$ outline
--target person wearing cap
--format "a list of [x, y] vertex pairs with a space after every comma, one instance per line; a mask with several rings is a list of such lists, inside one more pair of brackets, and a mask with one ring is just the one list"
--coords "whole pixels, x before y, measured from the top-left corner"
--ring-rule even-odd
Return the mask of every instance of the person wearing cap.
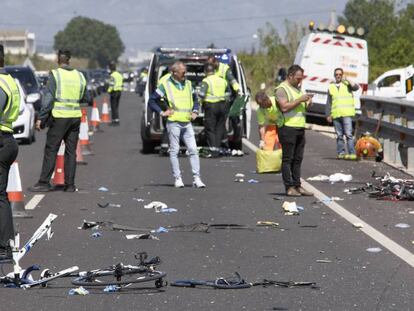
[[204, 122], [207, 139], [207, 143], [209, 148], [209, 157], [218, 157], [222, 138], [226, 132], [225, 125], [227, 114], [226, 91], [228, 87], [227, 81], [221, 77], [215, 74], [215, 70], [214, 65], [207, 63], [205, 68], [206, 78], [203, 79], [200, 89], [199, 96], [202, 100], [203, 105], [205, 122]]
[[[182, 180], [181, 172], [179, 164], [178, 155], [180, 148], [180, 139], [184, 140], [188, 153], [193, 176], [193, 186], [197, 188], [205, 188], [206, 186], [202, 181], [200, 175], [200, 164], [194, 132], [191, 121], [196, 119], [198, 115], [199, 106], [196, 94], [193, 91], [191, 81], [186, 79], [186, 67], [183, 62], [177, 61], [171, 67], [171, 76], [159, 86], [151, 95], [148, 102], [150, 108], [158, 113], [162, 116], [167, 118], [167, 129], [169, 138], [170, 148], [169, 154], [174, 178], [174, 187], [179, 188], [183, 188], [184, 184]], [[162, 108], [161, 97], [169, 104], [163, 112]]]
[[[352, 119], [355, 115], [355, 101], [353, 96], [353, 92], [358, 90], [359, 88], [358, 84], [354, 83], [343, 77], [344, 73], [342, 68], [336, 68], [334, 71], [334, 75], [335, 81], [329, 84], [325, 115], [326, 113], [326, 118], [329, 123], [333, 123], [337, 137], [337, 159], [356, 160], [357, 158], [355, 148], [355, 143], [353, 133]], [[347, 152], [346, 154], [344, 136], [346, 137]]]
[[13, 136], [13, 131], [12, 122], [18, 119], [20, 103], [20, 93], [17, 85], [15, 81], [4, 69], [4, 48], [0, 43], [0, 263], [4, 263], [11, 262], [12, 258], [12, 252], [10, 246], [10, 240], [14, 239], [14, 230], [12, 212], [7, 192], [6, 193], [10, 168], [17, 156], [18, 152], [18, 146]]
[[47, 125], [48, 129], [40, 178], [36, 184], [27, 190], [34, 192], [46, 192], [52, 190], [50, 183], [50, 179], [55, 168], [57, 154], [63, 139], [65, 144], [64, 167], [64, 192], [72, 192], [76, 191], [75, 181], [76, 165], [76, 149], [78, 141], [79, 132], [82, 113], [81, 114], [80, 102], [88, 102], [91, 100], [86, 89], [86, 80], [82, 73], [77, 70], [70, 67], [71, 52], [67, 50], [59, 50], [57, 57], [59, 68], [51, 71], [45, 91], [40, 112], [36, 124], [36, 129], [40, 130]]
[[116, 65], [114, 61], [109, 64], [109, 68], [111, 72], [110, 77], [110, 85], [108, 89], [108, 93], [110, 94], [111, 112], [112, 118], [112, 125], [119, 125], [120, 122], [119, 117], [119, 104], [123, 87], [123, 78], [121, 74], [117, 71], [116, 70]]

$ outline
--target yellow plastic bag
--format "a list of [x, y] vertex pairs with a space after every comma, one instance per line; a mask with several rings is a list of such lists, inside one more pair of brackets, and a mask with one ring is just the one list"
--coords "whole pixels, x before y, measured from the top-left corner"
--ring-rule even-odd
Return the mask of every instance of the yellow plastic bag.
[[281, 167], [282, 157], [282, 149], [280, 149], [273, 151], [267, 151], [259, 149], [256, 153], [257, 171], [257, 173], [265, 173], [276, 172], [280, 171]]

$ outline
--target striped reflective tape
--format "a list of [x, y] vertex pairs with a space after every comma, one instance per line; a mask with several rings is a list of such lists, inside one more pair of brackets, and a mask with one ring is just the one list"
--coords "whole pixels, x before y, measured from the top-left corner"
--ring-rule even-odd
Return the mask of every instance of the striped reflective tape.
[[345, 47], [361, 49], [364, 49], [364, 45], [360, 43], [352, 43], [347, 41], [343, 41], [331, 39], [322, 39], [321, 37], [317, 37], [312, 40], [313, 43], [318, 43], [328, 45], [340, 46]]

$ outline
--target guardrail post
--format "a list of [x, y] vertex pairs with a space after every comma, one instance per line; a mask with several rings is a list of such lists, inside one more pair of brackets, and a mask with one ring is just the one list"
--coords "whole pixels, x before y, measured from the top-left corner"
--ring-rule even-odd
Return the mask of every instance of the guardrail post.
[[[396, 142], [398, 143], [395, 143], [395, 165], [398, 167], [404, 167], [402, 160], [402, 158], [400, 152], [400, 143]], [[399, 117], [394, 116], [394, 124], [401, 126], [402, 124], [402, 118], [401, 116]]]

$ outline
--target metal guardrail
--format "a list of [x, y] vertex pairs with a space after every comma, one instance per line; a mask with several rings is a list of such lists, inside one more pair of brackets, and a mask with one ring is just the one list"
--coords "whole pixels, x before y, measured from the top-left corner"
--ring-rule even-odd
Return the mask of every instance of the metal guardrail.
[[398, 99], [362, 95], [360, 99], [361, 101], [361, 115], [357, 117], [356, 130], [356, 135], [368, 131], [374, 134], [380, 140], [383, 145], [384, 153], [384, 161], [407, 171], [412, 175], [414, 172], [414, 102]]

